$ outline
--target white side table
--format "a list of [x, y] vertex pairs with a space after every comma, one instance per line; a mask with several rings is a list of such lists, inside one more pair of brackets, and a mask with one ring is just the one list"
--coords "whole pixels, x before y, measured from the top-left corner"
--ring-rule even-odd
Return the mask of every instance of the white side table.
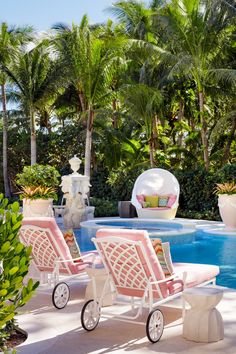
[[[94, 277], [96, 285], [96, 290], [97, 296], [99, 299], [101, 295], [107, 278], [107, 274], [104, 268], [86, 268], [86, 271], [91, 280], [88, 284], [86, 288], [85, 296], [85, 300], [89, 300], [94, 298], [93, 288], [92, 279]], [[113, 303], [113, 299], [114, 295], [111, 288], [110, 284], [107, 284], [107, 286], [105, 290], [105, 295], [103, 301], [102, 306], [111, 306]]]
[[183, 337], [188, 340], [191, 340], [197, 342], [204, 342], [208, 343], [218, 341], [224, 339], [224, 328], [222, 318], [220, 313], [215, 307], [220, 301], [223, 296], [223, 292], [221, 289], [210, 287], [195, 287], [184, 290], [183, 294], [183, 298], [191, 305], [191, 309], [187, 310], [184, 318], [183, 329]]

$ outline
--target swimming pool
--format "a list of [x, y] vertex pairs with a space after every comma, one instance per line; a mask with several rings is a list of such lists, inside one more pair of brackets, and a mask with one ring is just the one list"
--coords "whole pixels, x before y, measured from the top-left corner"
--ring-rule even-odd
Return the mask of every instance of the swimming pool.
[[195, 237], [196, 229], [192, 227], [185, 227], [180, 223], [175, 221], [159, 220], [158, 221], [149, 219], [102, 219], [94, 219], [89, 221], [83, 222], [81, 224], [81, 243], [82, 248], [92, 247], [91, 238], [95, 237], [97, 229], [106, 228], [141, 229], [147, 230], [149, 234], [150, 238], [154, 238], [161, 237], [163, 241], [165, 240], [170, 242], [172, 244], [181, 243], [188, 243], [194, 241]]
[[198, 230], [195, 236], [195, 241], [191, 243], [185, 244], [180, 245], [178, 244], [171, 246], [171, 253], [173, 262], [189, 262], [194, 263], [215, 264], [220, 266], [220, 273], [217, 279], [217, 284], [220, 285], [236, 289], [236, 236], [226, 236], [209, 234]]
[[[167, 222], [158, 223], [159, 228], [155, 229], [154, 228], [157, 224], [149, 221], [148, 228], [142, 227], [145, 225], [141, 223], [138, 224], [134, 221], [131, 228], [147, 229], [151, 238], [157, 237], [162, 239], [162, 241], [169, 241], [171, 246], [171, 251], [173, 262], [186, 262], [195, 263], [214, 264], [220, 266], [220, 274], [217, 278], [217, 284], [220, 285], [236, 289], [236, 237], [235, 233], [226, 235], [214, 233], [201, 230], [202, 229], [187, 229], [177, 223], [165, 223]], [[91, 250], [95, 248], [91, 241], [91, 237], [95, 236], [96, 229], [89, 233], [81, 234], [81, 230], [76, 230], [76, 236], [82, 251]], [[117, 221], [116, 227], [127, 227], [131, 225], [124, 221]], [[104, 226], [111, 227], [111, 222], [106, 222], [102, 221], [102, 225], [97, 223], [100, 228]]]

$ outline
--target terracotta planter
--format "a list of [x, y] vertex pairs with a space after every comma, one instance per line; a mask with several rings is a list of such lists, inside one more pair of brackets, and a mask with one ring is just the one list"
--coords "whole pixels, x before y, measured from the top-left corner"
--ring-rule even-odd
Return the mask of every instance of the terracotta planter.
[[33, 200], [27, 199], [23, 199], [23, 216], [26, 217], [52, 217], [54, 216], [53, 209], [53, 199], [37, 199]]
[[236, 228], [236, 194], [229, 195], [227, 194], [220, 194], [218, 197], [218, 204], [221, 218], [224, 223], [226, 227], [232, 228]]

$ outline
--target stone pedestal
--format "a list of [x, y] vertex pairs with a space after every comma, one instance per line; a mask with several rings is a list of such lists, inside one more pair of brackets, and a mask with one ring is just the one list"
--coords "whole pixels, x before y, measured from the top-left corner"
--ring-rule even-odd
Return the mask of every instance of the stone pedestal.
[[222, 318], [220, 313], [215, 307], [220, 301], [223, 296], [223, 292], [221, 289], [208, 287], [196, 287], [194, 288], [186, 289], [183, 293], [183, 298], [191, 305], [191, 309], [187, 310], [184, 318], [183, 329], [183, 336], [185, 339], [197, 342], [207, 342], [205, 343], [215, 342], [224, 339], [224, 328]]

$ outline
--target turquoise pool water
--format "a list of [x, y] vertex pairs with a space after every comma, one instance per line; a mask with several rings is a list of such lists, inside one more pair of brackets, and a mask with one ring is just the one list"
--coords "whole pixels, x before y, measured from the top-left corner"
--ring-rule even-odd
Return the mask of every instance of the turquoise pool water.
[[201, 231], [197, 231], [195, 237], [195, 241], [191, 243], [179, 245], [178, 244], [171, 246], [171, 250], [172, 258], [174, 262], [190, 262], [194, 263], [215, 264], [220, 266], [220, 273], [217, 279], [217, 284], [220, 285], [236, 289], [236, 236], [225, 236], [209, 234], [205, 233]]
[[80, 230], [81, 237], [80, 237], [82, 249], [87, 249], [94, 246], [90, 240], [95, 236], [98, 229], [110, 227], [110, 228], [135, 229], [147, 230], [151, 238], [156, 238], [160, 237], [164, 240], [168, 240], [171, 244], [182, 243], [188, 243], [192, 242], [195, 238], [195, 234], [196, 230], [193, 228], [184, 228], [183, 225], [178, 222], [158, 221], [135, 219], [111, 219], [113, 220], [106, 219], [100, 220], [94, 219], [89, 221], [81, 223], [81, 232]]
[[[147, 229], [151, 238], [157, 237], [162, 239], [162, 241], [169, 241], [171, 246], [171, 251], [173, 262], [185, 262], [211, 264], [220, 265], [220, 274], [217, 278], [217, 284], [220, 285], [236, 289], [236, 236], [231, 235], [227, 236], [210, 234], [199, 230], [190, 233], [178, 234], [181, 230], [181, 226], [174, 224], [169, 225], [165, 224], [161, 224], [155, 231], [154, 227], [157, 226], [150, 223], [148, 228], [144, 228], [142, 224], [137, 227], [135, 223], [131, 228]], [[81, 250], [85, 251], [94, 249], [94, 245], [91, 241], [91, 237], [95, 235], [93, 230], [92, 234], [86, 233], [81, 235], [81, 230], [77, 230], [75, 231]], [[120, 222], [119, 226], [116, 222], [116, 226], [128, 227], [127, 225], [124, 226], [124, 222]], [[174, 228], [175, 235], [172, 234]]]

